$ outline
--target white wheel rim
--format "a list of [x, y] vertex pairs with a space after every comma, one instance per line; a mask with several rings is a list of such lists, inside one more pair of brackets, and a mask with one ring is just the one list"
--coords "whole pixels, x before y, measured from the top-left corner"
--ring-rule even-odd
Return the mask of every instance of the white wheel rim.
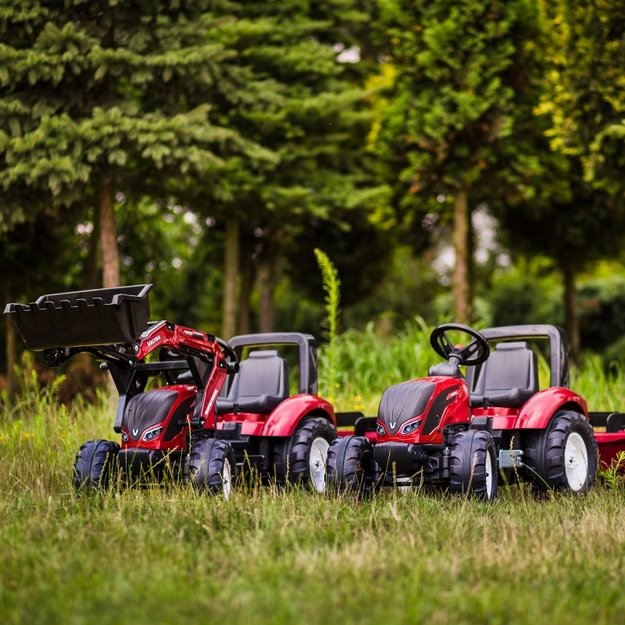
[[493, 492], [493, 466], [491, 454], [488, 450], [486, 451], [485, 470], [486, 492], [487, 499], [491, 499]]
[[222, 474], [222, 494], [224, 499], [228, 500], [230, 497], [232, 489], [232, 473], [230, 463], [227, 459], [224, 462]]
[[565, 469], [567, 481], [570, 488], [573, 492], [578, 492], [583, 488], [587, 480], [589, 463], [588, 462], [588, 453], [585, 442], [580, 434], [573, 432], [567, 437], [564, 453]]
[[311, 447], [309, 459], [309, 466], [310, 478], [313, 486], [317, 492], [322, 493], [325, 491], [325, 476], [326, 466], [329, 444], [324, 438], [318, 437], [313, 440]]

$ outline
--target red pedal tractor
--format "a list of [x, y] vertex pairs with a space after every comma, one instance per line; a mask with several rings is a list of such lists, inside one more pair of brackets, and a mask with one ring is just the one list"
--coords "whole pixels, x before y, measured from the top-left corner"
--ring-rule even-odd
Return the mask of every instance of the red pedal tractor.
[[[57, 367], [79, 352], [90, 352], [110, 373], [120, 396], [114, 427], [122, 443], [99, 439], [86, 442], [78, 451], [74, 466], [74, 484], [79, 491], [105, 488], [120, 468], [127, 483], [144, 476], [159, 480], [164, 476], [187, 480], [200, 489], [229, 496], [235, 475], [245, 469], [252, 469], [265, 481], [304, 483], [321, 493], [325, 487], [325, 462], [329, 445], [336, 436], [336, 416], [331, 404], [317, 395], [316, 347], [313, 336], [297, 333], [272, 333], [234, 337], [229, 343], [203, 332], [164, 321], [148, 324], [149, 310], [148, 294], [151, 284], [126, 287], [44, 295], [31, 304], [7, 304], [5, 313], [11, 315], [28, 348], [43, 351], [49, 365]], [[285, 351], [298, 370], [297, 394], [291, 395]], [[147, 382], [156, 376], [161, 379], [161, 387], [149, 388]]]
[[[436, 485], [487, 500], [497, 496], [499, 472], [506, 472], [508, 480], [525, 479], [538, 491], [556, 489], [578, 494], [592, 487], [596, 477], [599, 449], [603, 463], [609, 464], [619, 451], [625, 449], [624, 417], [621, 413], [589, 413], [584, 399], [569, 388], [566, 336], [561, 329], [550, 325], [529, 325], [492, 328], [479, 332], [461, 324], [445, 324], [433, 329], [430, 340], [433, 350], [448, 361], [431, 367], [428, 377], [411, 380], [388, 388], [382, 396], [377, 417], [364, 417], [355, 421], [354, 434], [339, 438], [331, 445], [328, 456], [327, 481], [334, 490], [366, 493], [384, 485]], [[547, 342], [549, 349], [549, 384], [540, 390], [536, 345]], [[472, 340], [464, 347], [456, 347], [447, 334], [452, 331], [463, 333]], [[607, 432], [593, 431], [592, 424], [606, 427]], [[459, 367], [466, 366], [466, 378]]]

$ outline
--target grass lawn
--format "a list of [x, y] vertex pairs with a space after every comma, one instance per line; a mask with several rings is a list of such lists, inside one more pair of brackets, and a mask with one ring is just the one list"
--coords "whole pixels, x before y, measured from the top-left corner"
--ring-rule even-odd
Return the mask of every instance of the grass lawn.
[[24, 490], [8, 494], [3, 489], [0, 505], [0, 613], [3, 623], [292, 623], [546, 623], [619, 623], [625, 610], [622, 576], [625, 559], [624, 490], [607, 491], [600, 488], [580, 499], [560, 496], [538, 503], [522, 489], [512, 487], [494, 504], [480, 504], [442, 495], [388, 492], [372, 501], [355, 505], [351, 500], [330, 501], [301, 491], [279, 494], [267, 489], [238, 494], [227, 503], [177, 488], [135, 491], [78, 499], [68, 490], [43, 496]]

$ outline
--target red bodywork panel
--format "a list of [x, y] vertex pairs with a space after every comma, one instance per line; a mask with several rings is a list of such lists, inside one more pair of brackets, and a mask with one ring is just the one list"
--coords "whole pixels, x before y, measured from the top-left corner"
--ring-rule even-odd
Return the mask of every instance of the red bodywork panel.
[[[442, 376], [429, 376], [413, 381], [434, 384], [434, 390], [423, 411], [402, 424], [402, 430], [411, 424], [421, 421], [417, 428], [408, 434], [404, 434], [400, 431], [392, 434], [378, 432], [377, 436], [368, 436], [380, 443], [394, 441], [409, 444], [440, 444], [444, 442], [443, 431], [445, 426], [455, 423], [467, 423], [470, 417], [467, 382], [462, 378]], [[384, 424], [378, 418], [378, 426], [384, 429]]]
[[551, 387], [539, 392], [529, 399], [520, 410], [516, 427], [519, 429], [542, 429], [547, 427], [553, 416], [558, 410], [566, 406], [583, 414], [588, 418], [588, 412], [585, 400], [580, 395], [567, 388], [555, 387]]
[[[170, 385], [167, 389], [178, 393], [178, 397], [176, 398], [165, 419], [159, 422], [150, 425], [145, 431], [153, 430], [158, 427], [163, 427], [162, 432], [152, 440], [146, 442], [141, 436], [138, 440], [133, 441], [128, 431], [122, 425], [122, 437], [121, 448], [138, 448], [154, 450], [181, 450], [185, 449], [189, 427], [183, 427], [171, 438], [165, 441], [167, 430], [171, 420], [185, 402], [191, 399], [191, 403], [187, 412], [187, 418], [192, 412], [195, 404], [194, 400], [197, 393], [195, 386], [191, 385]], [[124, 440], [124, 434], [128, 439]]]
[[[336, 426], [336, 419], [334, 410], [331, 404], [318, 396], [302, 394], [290, 397], [277, 406], [269, 415], [253, 413], [229, 413], [217, 416], [217, 429], [222, 429], [225, 423], [241, 422], [241, 434], [245, 436], [290, 437], [304, 418], [309, 415], [322, 416]], [[168, 440], [164, 439], [172, 418], [179, 419], [176, 413], [190, 398], [195, 398], [196, 390], [193, 385], [172, 385], [165, 388], [178, 394], [165, 419], [159, 422], [151, 424], [145, 431], [149, 431], [159, 427], [163, 428], [161, 433], [151, 441], [140, 439], [133, 442], [128, 431], [122, 426], [122, 448], [137, 448], [157, 450], [185, 450], [190, 427], [182, 427], [176, 435]], [[187, 420], [191, 414], [195, 405], [193, 401], [189, 406]], [[206, 422], [206, 429], [212, 429], [213, 420]]]
[[588, 418], [588, 413], [585, 400], [580, 396], [569, 389], [558, 387], [552, 387], [543, 390], [534, 395], [519, 409], [513, 408], [491, 407], [484, 408], [478, 407], [472, 409], [472, 416], [486, 416], [493, 417], [493, 430], [534, 429], [545, 429], [554, 415], [562, 407], [566, 406], [583, 414]]
[[[405, 425], [422, 420], [421, 425], [413, 432], [409, 434], [398, 432], [392, 434], [368, 431], [365, 435], [374, 443], [391, 441], [409, 444], [443, 444], [443, 427], [456, 423], [468, 423], [472, 417], [493, 417], [493, 430], [545, 429], [557, 411], [564, 408], [575, 410], [588, 417], [586, 402], [581, 396], [567, 388], [555, 387], [547, 388], [531, 397], [521, 408], [498, 407], [494, 406], [469, 408], [469, 395], [465, 379], [446, 377], [430, 377], [418, 378], [419, 381], [435, 384], [435, 390], [422, 413], [407, 421]], [[445, 394], [453, 400], [447, 403], [439, 418], [437, 427], [427, 435], [423, 433], [425, 419], [439, 398]], [[612, 435], [616, 441], [619, 436], [625, 442], [625, 435]], [[602, 441], [598, 435], [599, 445]], [[385, 425], [378, 420], [379, 425]], [[611, 438], [609, 443], [614, 445]]]
[[334, 410], [331, 404], [319, 396], [308, 394], [300, 394], [288, 398], [282, 402], [268, 415], [263, 415], [251, 413], [225, 414], [218, 417], [218, 429], [222, 428], [224, 422], [242, 422], [242, 435], [278, 437], [291, 437], [302, 419], [312, 413], [327, 418], [332, 424], [336, 426], [336, 418]]

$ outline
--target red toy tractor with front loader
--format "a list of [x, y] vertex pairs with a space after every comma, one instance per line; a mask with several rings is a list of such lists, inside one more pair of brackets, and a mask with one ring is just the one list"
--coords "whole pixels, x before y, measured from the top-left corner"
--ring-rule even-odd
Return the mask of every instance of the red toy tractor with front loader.
[[[521, 479], [529, 481], [537, 491], [556, 489], [578, 494], [590, 489], [596, 478], [598, 460], [608, 466], [625, 446], [625, 416], [621, 413], [589, 413], [584, 399], [569, 388], [567, 346], [564, 331], [552, 325], [531, 325], [491, 328], [479, 332], [461, 324], [443, 324], [433, 330], [430, 339], [433, 350], [447, 361], [431, 367], [428, 376], [392, 386], [383, 393], [377, 417], [363, 417], [356, 421], [353, 433], [335, 440], [328, 453], [327, 482], [335, 491], [370, 492], [383, 485], [436, 485], [446, 487], [452, 492], [469, 494], [488, 500], [497, 496], [499, 472], [504, 472], [510, 481]], [[549, 381], [545, 388], [539, 389], [538, 355], [544, 342], [548, 345]], [[447, 334], [453, 331], [468, 335], [470, 341], [465, 347], [457, 347]], [[466, 366], [466, 378], [459, 367]]]
[[[317, 395], [316, 343], [311, 335], [296, 333], [270, 333], [234, 337], [228, 343], [210, 334], [164, 321], [149, 323], [149, 284], [125, 287], [43, 295], [30, 305], [8, 304], [4, 312], [12, 317], [27, 347], [43, 351], [49, 365], [57, 367], [79, 352], [91, 353], [111, 375], [120, 396], [114, 427], [122, 443], [100, 439], [87, 441], [78, 451], [74, 466], [74, 484], [79, 491], [106, 488], [120, 469], [125, 483], [144, 477], [161, 479], [164, 475], [189, 481], [200, 489], [229, 496], [235, 475], [244, 469], [254, 471], [265, 481], [305, 483], [320, 493], [325, 489], [325, 464], [328, 447], [336, 436], [336, 416], [331, 404]], [[298, 367], [297, 394], [290, 394], [289, 363]], [[160, 378], [161, 386], [149, 388], [150, 378]]]

